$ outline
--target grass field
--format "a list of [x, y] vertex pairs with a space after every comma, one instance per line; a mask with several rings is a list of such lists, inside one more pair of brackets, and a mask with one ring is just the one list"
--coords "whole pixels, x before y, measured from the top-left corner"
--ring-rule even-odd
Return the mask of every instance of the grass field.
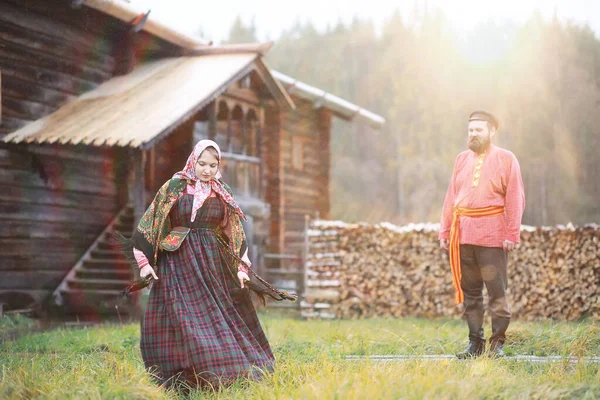
[[[600, 399], [600, 374], [598, 364], [568, 363], [539, 364], [483, 358], [466, 361], [431, 361], [421, 360], [386, 362], [345, 360], [345, 355], [418, 354], [451, 354], [463, 349], [466, 344], [464, 324], [460, 321], [407, 319], [397, 320], [376, 319], [357, 321], [302, 321], [264, 312], [261, 319], [277, 359], [277, 371], [260, 382], [242, 382], [219, 392], [191, 392], [190, 399], [420, 399], [424, 398], [455, 399], [471, 398], [490, 399], [571, 399]], [[136, 323], [71, 330], [59, 330], [27, 336], [0, 346], [0, 398], [73, 399], [178, 399], [178, 394], [155, 386], [144, 370], [139, 350], [139, 327]], [[600, 355], [600, 324], [588, 322], [576, 323], [525, 323], [513, 322], [509, 331], [507, 351], [511, 354], [554, 355]]]

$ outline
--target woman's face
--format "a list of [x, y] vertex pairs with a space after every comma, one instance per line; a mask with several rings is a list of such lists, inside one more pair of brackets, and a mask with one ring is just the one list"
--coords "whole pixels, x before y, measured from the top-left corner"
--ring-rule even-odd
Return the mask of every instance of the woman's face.
[[214, 178], [217, 173], [219, 165], [219, 162], [216, 156], [210, 151], [204, 150], [201, 154], [196, 164], [195, 169], [195, 173], [198, 179], [204, 182], [207, 182]]

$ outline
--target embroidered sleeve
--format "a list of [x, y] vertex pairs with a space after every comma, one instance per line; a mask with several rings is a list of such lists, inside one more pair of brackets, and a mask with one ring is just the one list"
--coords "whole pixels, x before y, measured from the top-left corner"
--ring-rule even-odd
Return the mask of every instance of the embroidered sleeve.
[[148, 259], [147, 258], [142, 251], [138, 250], [137, 248], [133, 248], [133, 250], [134, 256], [138, 264], [138, 267], [141, 269], [147, 265], [149, 265]]
[[154, 199], [142, 217], [132, 237], [133, 243], [136, 248], [142, 251], [151, 264], [156, 266], [158, 259], [159, 243], [171, 230], [170, 220], [168, 216], [171, 208], [180, 195], [185, 188], [186, 182], [178, 179], [172, 179], [165, 183], [157, 193]]

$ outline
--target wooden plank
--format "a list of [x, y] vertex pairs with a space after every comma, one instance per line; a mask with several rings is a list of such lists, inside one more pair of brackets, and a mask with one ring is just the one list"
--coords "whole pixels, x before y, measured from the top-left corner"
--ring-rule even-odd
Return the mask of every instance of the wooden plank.
[[3, 83], [3, 94], [16, 100], [21, 99], [29, 99], [29, 100], [44, 104], [57, 106], [76, 99], [75, 95], [67, 93], [57, 90], [40, 86], [36, 83], [20, 79], [12, 76], [11, 79], [5, 80]]
[[101, 223], [92, 223], [88, 222], [84, 224], [68, 224], [59, 222], [43, 221], [34, 221], [12, 220], [10, 216], [8, 220], [0, 219], [0, 238], [45, 238], [68, 239], [75, 239], [83, 235], [88, 235], [99, 234], [105, 226]]
[[56, 222], [106, 224], [114, 217], [114, 212], [110, 212], [84, 208], [73, 208], [43, 205], [25, 204], [0, 204], [0, 219], [4, 220], [35, 221], [49, 221]]
[[75, 175], [71, 176], [65, 176], [62, 174], [56, 179], [52, 179], [46, 182], [37, 174], [25, 171], [0, 169], [0, 185], [7, 185], [12, 186], [16, 189], [20, 186], [24, 187], [43, 188], [50, 190], [58, 190], [72, 192], [102, 194], [106, 196], [115, 196], [118, 191], [115, 182], [84, 177]]
[[131, 200], [133, 207], [134, 220], [139, 221], [146, 209], [145, 173], [146, 159], [146, 150], [136, 149], [134, 152], [132, 167], [134, 168], [133, 185], [133, 197]]
[[3, 116], [2, 121], [0, 125], [0, 132], [2, 133], [2, 137], [9, 133], [11, 133], [19, 129], [32, 122], [31, 120], [26, 120], [19, 118]]
[[78, 255], [72, 252], [62, 252], [64, 253], [46, 254], [38, 254], [34, 253], [15, 255], [16, 254], [2, 256], [2, 261], [0, 264], [0, 271], [8, 271], [45, 270], [61, 269], [64, 266], [72, 266], [78, 261]]
[[22, 63], [32, 63], [42, 68], [54, 70], [72, 75], [79, 76], [87, 81], [99, 83], [109, 79], [112, 77], [113, 62], [110, 57], [97, 58], [89, 57], [91, 48], [84, 54], [78, 54], [71, 48], [63, 46], [57, 46], [51, 43], [38, 40], [38, 38], [29, 38], [18, 33], [10, 33], [6, 31], [0, 33], [0, 56], [11, 61], [15, 64]]
[[98, 83], [92, 82], [62, 73], [40, 67], [24, 65], [18, 65], [10, 60], [0, 59], [0, 67], [3, 71], [4, 79], [10, 79], [14, 77], [31, 82], [36, 82], [40, 85], [62, 91], [70, 94], [77, 95], [87, 92], [97, 87]]
[[300, 196], [303, 198], [317, 198], [320, 194], [318, 189], [310, 185], [300, 186], [295, 186], [291, 184], [287, 184], [286, 180], [285, 196]]
[[261, 134], [265, 141], [263, 145], [265, 148], [264, 150], [267, 173], [265, 192], [265, 198], [271, 207], [271, 218], [269, 239], [270, 243], [270, 249], [274, 252], [281, 252], [284, 246], [283, 229], [284, 221], [283, 164], [281, 150], [281, 144], [282, 140], [280, 132], [281, 120], [281, 114], [278, 108], [267, 106], [264, 111], [264, 128]]
[[13, 293], [23, 293], [28, 295], [32, 297], [35, 301], [39, 302], [46, 298], [51, 292], [50, 290], [30, 290], [26, 288], [12, 288], [10, 289], [6, 289], [0, 290], [0, 296], [10, 296], [15, 294]]
[[330, 195], [330, 175], [331, 153], [331, 145], [330, 145], [332, 121], [332, 112], [322, 107], [318, 112], [318, 125], [319, 137], [318, 141], [322, 144], [319, 153], [320, 165], [319, 170], [320, 174], [323, 179], [318, 182], [322, 195], [318, 200], [318, 206], [321, 219], [330, 219]]
[[31, 101], [20, 99], [15, 99], [9, 96], [5, 96], [4, 101], [4, 111], [6, 115], [19, 118], [35, 120], [52, 113], [59, 108], [56, 106], [50, 106], [46, 104]]
[[245, 88], [238, 88], [231, 85], [227, 90], [222, 96], [226, 98], [230, 98], [231, 99], [236, 100], [256, 106], [261, 103], [261, 99], [257, 93], [254, 90]]
[[313, 218], [318, 209], [317, 205], [317, 201], [316, 199], [308, 205], [306, 202], [297, 202], [295, 203], [290, 201], [286, 205], [286, 215], [297, 215], [301, 216], [308, 215]]
[[308, 187], [306, 188], [317, 187], [318, 183], [325, 180], [323, 177], [314, 175], [304, 175], [296, 172], [292, 174], [286, 173], [285, 178], [287, 184], [288, 182], [288, 187]]
[[45, 168], [59, 169], [64, 172], [71, 173], [77, 173], [77, 175], [111, 180], [115, 178], [116, 170], [116, 163], [113, 157], [95, 157], [92, 151], [87, 154], [72, 153], [54, 154], [45, 155], [43, 149], [34, 149], [30, 145], [25, 149], [13, 146], [8, 149], [0, 149], [0, 166], [10, 169], [31, 172], [34, 167], [38, 165]]
[[226, 152], [222, 152], [221, 154], [223, 159], [232, 160], [234, 160], [240, 162], [254, 164], [260, 164], [261, 161], [260, 158], [246, 155]]
[[71, 160], [78, 161], [82, 161], [88, 164], [102, 163], [109, 166], [114, 164], [118, 161], [118, 157], [123, 157], [119, 150], [114, 148], [106, 148], [92, 147], [84, 145], [72, 146], [68, 146], [53, 144], [28, 144], [26, 148], [16, 147], [11, 147], [10, 152], [12, 153], [29, 155], [33, 154], [47, 156], [43, 159], [56, 159], [71, 164]]
[[[0, 5], [0, 18], [5, 30], [9, 27], [15, 30], [23, 31], [43, 39], [48, 43], [61, 43], [74, 51], [78, 51], [82, 54], [87, 54], [91, 52], [97, 53], [102, 56], [97, 58], [108, 57], [113, 49], [106, 37], [88, 33], [90, 27], [80, 27], [76, 25], [86, 14], [71, 9], [66, 5], [61, 7], [47, 2], [39, 2], [35, 7], [33, 1], [19, 1], [16, 5], [10, 5], [5, 2]], [[26, 8], [33, 8], [36, 12], [32, 12]], [[70, 18], [66, 14], [72, 14]]]
[[[310, 159], [305, 159], [304, 164], [304, 169], [305, 170], [301, 171], [311, 175], [317, 176], [321, 168], [321, 161], [317, 159], [312, 159], [308, 158]], [[283, 162], [284, 162], [285, 170], [286, 175], [296, 173], [294, 172], [298, 171], [292, 168], [292, 164], [291, 157], [285, 156]]]
[[2, 271], [2, 279], [0, 279], [0, 290], [4, 289], [25, 288], [35, 290], [52, 290], [60, 281], [67, 271], [68, 270], [60, 271], [54, 271], [43, 270], [39, 271]]
[[299, 244], [303, 239], [303, 231], [301, 230], [291, 230], [285, 232], [286, 241], [297, 240]]
[[57, 254], [70, 254], [81, 255], [86, 250], [96, 237], [94, 234], [89, 236], [82, 236], [74, 240], [67, 240], [51, 238], [46, 238], [40, 239], [36, 238], [16, 239], [3, 239], [0, 245], [0, 253], [7, 256], [17, 256], [25, 254], [45, 254], [50, 259]]
[[[305, 141], [304, 146], [304, 164], [312, 166], [319, 166], [321, 163], [321, 158], [319, 154], [320, 150], [315, 146], [308, 146]], [[289, 148], [284, 147], [283, 152], [283, 158], [286, 166], [292, 166], [292, 147], [294, 146], [289, 146]], [[313, 174], [317, 171], [306, 171]]]

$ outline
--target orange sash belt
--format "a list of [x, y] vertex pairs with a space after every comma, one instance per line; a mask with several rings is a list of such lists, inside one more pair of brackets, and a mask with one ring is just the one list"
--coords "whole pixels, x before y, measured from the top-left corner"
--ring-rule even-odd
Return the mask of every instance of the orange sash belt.
[[455, 299], [457, 304], [464, 302], [464, 295], [461, 286], [461, 279], [460, 248], [460, 225], [459, 221], [461, 216], [476, 218], [481, 217], [500, 215], [504, 213], [504, 206], [492, 206], [473, 209], [458, 207], [456, 207], [454, 211], [450, 234], [449, 249], [449, 254], [454, 286], [456, 290], [456, 294]]

